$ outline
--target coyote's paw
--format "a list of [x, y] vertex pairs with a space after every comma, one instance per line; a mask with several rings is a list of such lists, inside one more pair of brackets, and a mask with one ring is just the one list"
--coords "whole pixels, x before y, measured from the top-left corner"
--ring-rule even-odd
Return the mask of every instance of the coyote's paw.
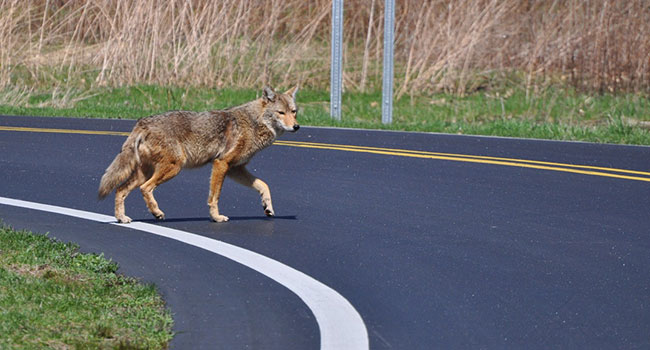
[[270, 199], [263, 199], [262, 202], [263, 209], [266, 216], [270, 217], [274, 216], [274, 212], [273, 207], [271, 203]]
[[116, 217], [118, 223], [122, 223], [126, 224], [132, 222], [132, 219], [129, 217], [125, 215], [120, 215], [122, 216]]
[[165, 213], [159, 210], [156, 212], [152, 212], [152, 215], [158, 220], [164, 220], [165, 218]]
[[211, 218], [214, 222], [218, 222], [218, 223], [222, 222], [226, 222], [230, 220], [229, 219], [227, 216], [221, 215], [217, 215], [215, 216], [211, 216]]

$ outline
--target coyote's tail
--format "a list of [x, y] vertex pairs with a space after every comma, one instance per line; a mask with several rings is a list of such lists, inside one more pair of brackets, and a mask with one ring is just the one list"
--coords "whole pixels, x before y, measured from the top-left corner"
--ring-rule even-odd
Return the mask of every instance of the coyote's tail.
[[106, 170], [101, 179], [98, 194], [98, 199], [103, 199], [113, 190], [129, 178], [140, 161], [138, 152], [138, 148], [140, 141], [140, 136], [134, 137], [131, 135], [125, 143], [120, 153], [115, 158]]

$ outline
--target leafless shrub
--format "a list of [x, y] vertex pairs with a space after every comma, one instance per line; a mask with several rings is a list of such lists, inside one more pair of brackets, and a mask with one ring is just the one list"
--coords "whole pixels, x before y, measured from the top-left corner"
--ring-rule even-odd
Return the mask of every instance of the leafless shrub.
[[[89, 78], [92, 84], [115, 86], [142, 83], [227, 87], [257, 87], [266, 83], [287, 86], [295, 82], [318, 88], [327, 88], [329, 75], [330, 1], [183, 0], [158, 1], [150, 0], [74, 0], [0, 0], [0, 89], [18, 85], [81, 85]], [[519, 82], [530, 93], [553, 83], [571, 84], [578, 88], [593, 91], [647, 91], [650, 87], [650, 7], [646, 0], [424, 0], [397, 0], [396, 23], [396, 90], [399, 95], [444, 91], [461, 94], [473, 91], [514, 74], [523, 77]], [[383, 28], [383, 1], [349, 0], [345, 2], [345, 83], [348, 89], [377, 89], [381, 80], [381, 56]]]

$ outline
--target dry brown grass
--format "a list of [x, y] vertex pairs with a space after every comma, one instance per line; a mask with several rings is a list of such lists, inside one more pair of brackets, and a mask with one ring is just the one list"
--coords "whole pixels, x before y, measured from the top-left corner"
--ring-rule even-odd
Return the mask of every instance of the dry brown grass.
[[[115, 86], [142, 83], [228, 87], [257, 87], [266, 83], [287, 86], [297, 81], [309, 87], [327, 88], [329, 79], [330, 1], [270, 0], [169, 0], [73, 0], [0, 0], [0, 88], [61, 84], [85, 87], [107, 85]], [[553, 83], [566, 83], [591, 91], [647, 91], [650, 87], [650, 5], [647, 0], [429, 0], [397, 0], [396, 21], [396, 92], [400, 95], [444, 91], [462, 94], [506, 81], [522, 85], [530, 94]], [[344, 86], [355, 90], [378, 89], [381, 78], [383, 0], [346, 0], [345, 5], [345, 29]]]

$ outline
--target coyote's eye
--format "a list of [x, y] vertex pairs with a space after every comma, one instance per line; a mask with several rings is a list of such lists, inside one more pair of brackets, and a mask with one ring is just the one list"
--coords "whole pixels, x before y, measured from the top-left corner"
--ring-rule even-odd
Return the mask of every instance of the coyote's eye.
[[284, 115], [286, 113], [283, 111], [277, 111], [280, 115]]
[[292, 110], [291, 112], [294, 114], [298, 113], [297, 112], [297, 110]]

